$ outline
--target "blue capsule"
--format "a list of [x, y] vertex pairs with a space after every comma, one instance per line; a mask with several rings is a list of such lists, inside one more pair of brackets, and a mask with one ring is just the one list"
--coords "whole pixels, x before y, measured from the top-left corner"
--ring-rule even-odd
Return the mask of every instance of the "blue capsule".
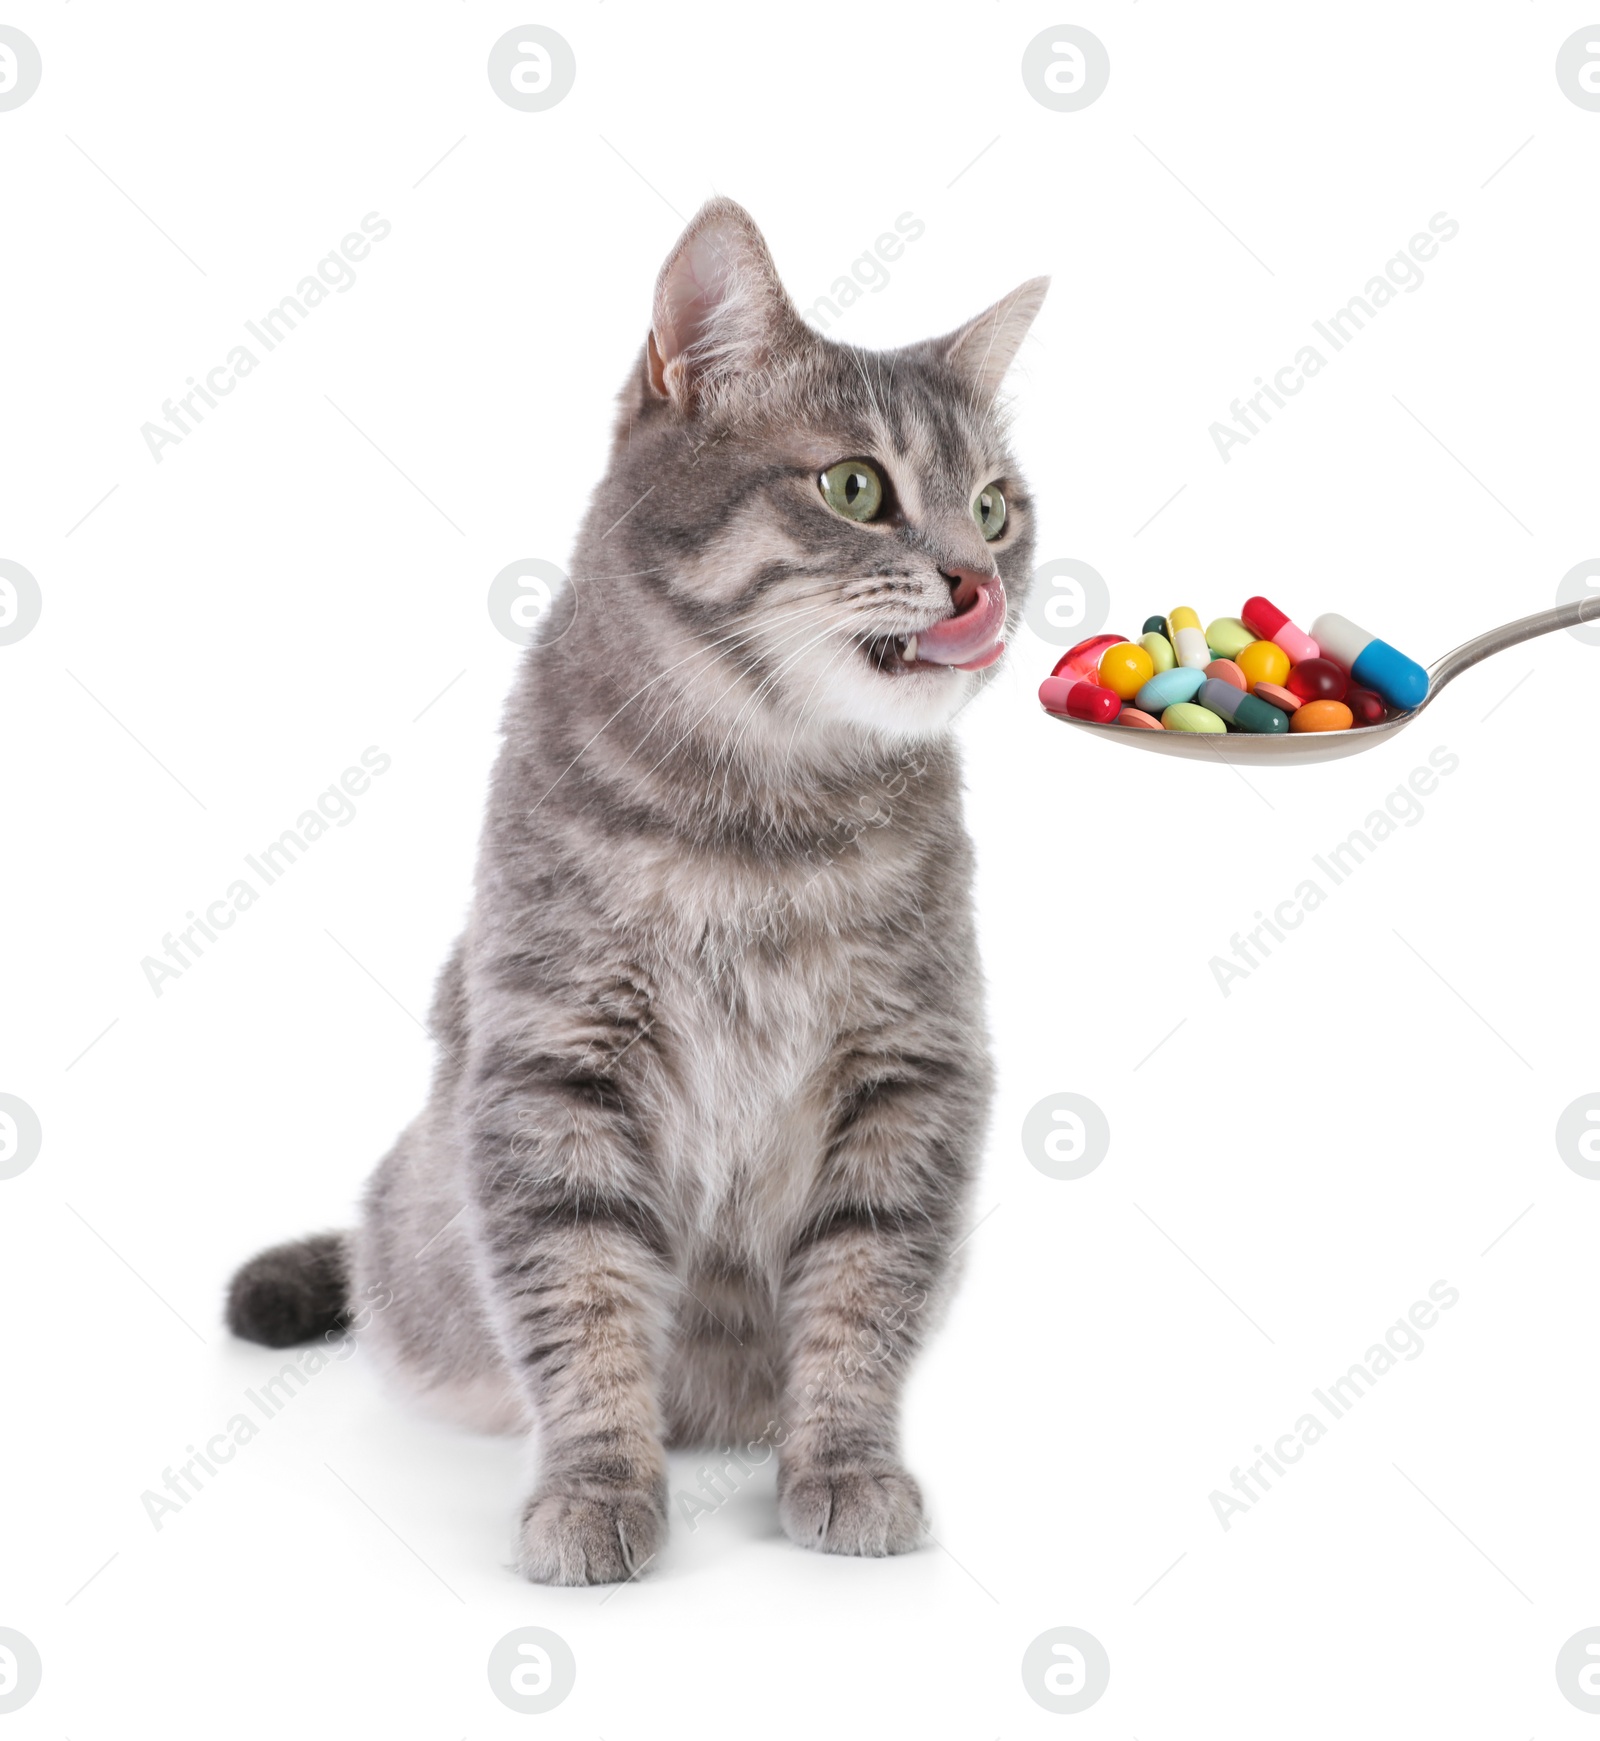
[[1167, 707], [1194, 700], [1206, 678], [1202, 668], [1181, 665], [1152, 676], [1139, 690], [1134, 699], [1134, 707], [1157, 718]]

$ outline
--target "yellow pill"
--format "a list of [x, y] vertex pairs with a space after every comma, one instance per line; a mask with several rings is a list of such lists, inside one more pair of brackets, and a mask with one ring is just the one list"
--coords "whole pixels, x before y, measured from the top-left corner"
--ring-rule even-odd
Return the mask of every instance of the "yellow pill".
[[1099, 682], [1103, 687], [1111, 690], [1123, 701], [1130, 701], [1154, 674], [1154, 663], [1150, 653], [1142, 646], [1128, 642], [1120, 642], [1106, 649], [1099, 666]]
[[1234, 656], [1234, 661], [1245, 676], [1251, 690], [1260, 682], [1282, 686], [1289, 673], [1291, 662], [1288, 654], [1272, 640], [1256, 640], [1243, 648]]
[[1187, 668], [1203, 669], [1211, 660], [1212, 656], [1201, 629], [1199, 616], [1191, 607], [1176, 607], [1169, 614], [1170, 639], [1178, 665]]

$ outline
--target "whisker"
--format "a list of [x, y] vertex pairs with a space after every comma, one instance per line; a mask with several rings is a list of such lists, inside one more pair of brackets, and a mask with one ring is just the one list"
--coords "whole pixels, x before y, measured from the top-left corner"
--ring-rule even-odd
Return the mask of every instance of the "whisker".
[[[690, 734], [716, 707], [732, 690], [734, 685], [730, 684], [715, 700], [694, 719], [684, 731], [647, 772], [646, 777], [660, 767], [662, 762], [687, 739]], [[825, 607], [814, 607], [818, 612]], [[805, 632], [803, 628], [794, 633]]]
[[[730, 756], [728, 768], [724, 775], [724, 796], [728, 796], [727, 778], [732, 768], [731, 752], [736, 742], [736, 732], [741, 738], [755, 720], [753, 710], [767, 693], [771, 692], [785, 673], [814, 646], [838, 631], [832, 624], [820, 631], [781, 663], [761, 682], [730, 725], [723, 742], [711, 764], [712, 772], [716, 771], [725, 753]], [[740, 722], [746, 714], [751, 715], [741, 731]]]
[[[722, 638], [721, 647], [706, 670], [708, 674], [720, 662], [734, 664], [743, 648], [754, 645], [758, 638], [758, 627], [751, 625], [743, 630]], [[650, 724], [621, 766], [626, 766], [655, 733], [665, 727], [669, 729], [678, 722], [670, 704]], [[730, 682], [712, 702], [710, 706], [690, 724], [689, 730], [715, 708], [719, 701], [732, 692], [736, 682]], [[813, 616], [822, 613], [828, 607], [819, 604], [807, 613]], [[646, 773], [646, 777], [660, 765], [659, 759]], [[676, 742], [680, 744], [687, 735], [687, 730]], [[804, 625], [793, 632], [804, 632]]]
[[785, 750], [785, 767], [791, 766], [799, 732], [807, 720], [813, 697], [823, 682], [854, 649], [854, 642], [844, 644], [820, 671], [802, 701]]
[[[720, 645], [719, 641], [699, 646], [643, 684], [627, 698], [580, 749], [526, 814], [533, 815], [583, 756], [614, 722], [636, 701], [651, 688], [692, 659], [703, 656]], [[722, 639], [733, 639], [729, 636]]]

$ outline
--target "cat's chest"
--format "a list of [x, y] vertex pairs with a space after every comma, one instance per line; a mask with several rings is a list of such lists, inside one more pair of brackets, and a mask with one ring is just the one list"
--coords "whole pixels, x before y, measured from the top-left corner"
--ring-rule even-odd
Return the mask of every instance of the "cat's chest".
[[849, 1025], [856, 987], [851, 948], [838, 938], [786, 942], [702, 940], [701, 947], [675, 961], [660, 979], [656, 1012], [688, 1110], [702, 1129], [741, 1133], [747, 1141], [770, 1124], [776, 1111], [801, 1099], [826, 1074], [843, 1029]]
[[638, 1067], [648, 1081], [649, 1127], [687, 1242], [761, 1264], [777, 1259], [813, 1202], [838, 1101], [840, 1061], [852, 1035], [877, 1026], [898, 999], [891, 938], [906, 933], [907, 884], [914, 885], [912, 846], [889, 829], [872, 830], [834, 857], [767, 859], [757, 867], [733, 854], [638, 851], [611, 861], [610, 895], [619, 929], [634, 942], [638, 983], [648, 987], [650, 1044]]
[[857, 987], [849, 945], [840, 939], [808, 939], [787, 950], [773, 943], [696, 951], [660, 983], [657, 1012], [671, 1075], [660, 1084], [660, 1132], [669, 1176], [675, 1181], [684, 1226], [701, 1242], [755, 1255], [780, 1245], [804, 1213], [824, 1156], [841, 1035], [849, 1025]]

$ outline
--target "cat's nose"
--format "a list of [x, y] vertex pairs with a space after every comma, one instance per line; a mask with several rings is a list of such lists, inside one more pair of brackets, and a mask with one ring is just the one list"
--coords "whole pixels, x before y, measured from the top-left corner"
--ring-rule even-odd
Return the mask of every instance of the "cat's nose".
[[981, 570], [962, 567], [949, 567], [940, 571], [950, 588], [953, 602], [959, 611], [967, 607], [980, 596], [982, 583], [996, 581], [999, 573], [992, 569]]

